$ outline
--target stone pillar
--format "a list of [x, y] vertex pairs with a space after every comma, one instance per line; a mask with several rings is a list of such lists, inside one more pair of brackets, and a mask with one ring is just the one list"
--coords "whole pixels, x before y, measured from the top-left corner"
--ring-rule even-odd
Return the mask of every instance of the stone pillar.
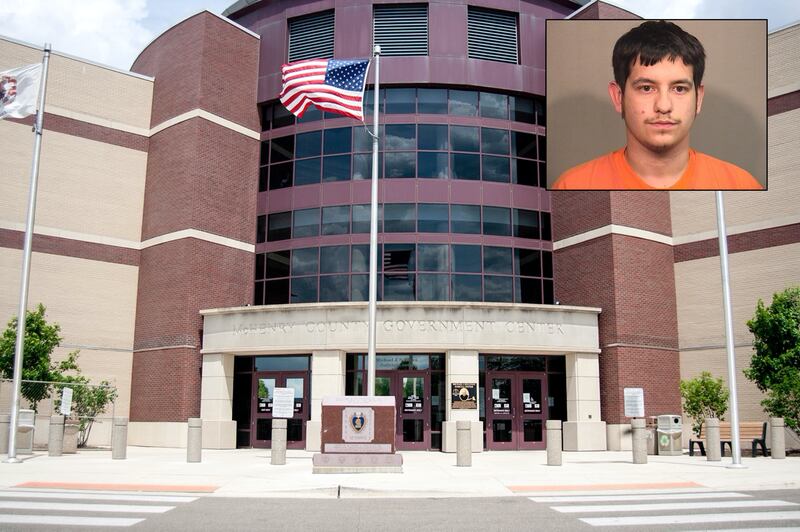
[[321, 451], [321, 427], [322, 399], [327, 396], [345, 396], [345, 384], [346, 352], [339, 350], [322, 350], [312, 352], [311, 363], [311, 395], [310, 400], [311, 418], [306, 424], [306, 451]]
[[232, 418], [233, 380], [234, 354], [203, 354], [203, 361], [201, 385], [200, 417], [203, 421], [202, 430], [202, 440], [204, 447], [212, 449], [236, 449], [236, 423]]
[[200, 418], [188, 418], [187, 443], [187, 463], [197, 463], [201, 462], [202, 456], [202, 436], [203, 420]]
[[708, 461], [721, 461], [720, 432], [720, 423], [718, 418], [706, 418], [704, 422], [705, 426], [706, 439], [705, 444], [706, 456]]
[[770, 431], [771, 443], [770, 448], [772, 459], [785, 459], [786, 455], [785, 444], [785, 432], [784, 428], [785, 426], [783, 418], [778, 418], [772, 417], [770, 420], [771, 433]]
[[646, 420], [642, 418], [635, 418], [631, 420], [632, 430], [632, 444], [633, 464], [647, 464], [647, 439]]
[[547, 465], [558, 466], [562, 466], [562, 422], [559, 420], [546, 420], [546, 441]]
[[285, 465], [286, 461], [287, 429], [287, 420], [284, 418], [273, 418], [272, 422], [271, 443], [271, 452], [270, 465]]
[[472, 465], [472, 461], [471, 456], [472, 452], [471, 445], [471, 421], [461, 420], [456, 422], [457, 430], [457, 466], [464, 467], [468, 467]]
[[475, 383], [476, 391], [480, 387], [479, 378], [479, 351], [467, 350], [452, 350], [446, 352], [445, 358], [446, 378], [444, 396], [446, 403], [445, 420], [442, 424], [442, 452], [457, 452], [457, 421], [469, 421], [471, 425], [471, 452], [483, 452], [483, 424], [479, 420], [479, 407], [473, 410], [452, 408], [451, 387], [453, 383]]
[[127, 439], [128, 417], [113, 417], [112, 438], [112, 459], [126, 459], [127, 447]]
[[606, 450], [606, 424], [601, 420], [600, 401], [599, 367], [597, 354], [575, 353], [567, 353], [566, 358], [567, 402], [567, 422], [563, 423], [563, 449], [569, 451]]
[[48, 447], [48, 456], [61, 456], [63, 449], [64, 421], [64, 415], [52, 415], [50, 418], [49, 432]]

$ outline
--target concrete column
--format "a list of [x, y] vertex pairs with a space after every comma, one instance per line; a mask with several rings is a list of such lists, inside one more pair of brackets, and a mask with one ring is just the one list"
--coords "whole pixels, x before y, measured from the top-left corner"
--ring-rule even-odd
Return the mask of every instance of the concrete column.
[[[442, 452], [457, 452], [458, 448], [457, 440], [458, 436], [457, 423], [461, 421], [468, 421], [471, 425], [471, 446], [472, 452], [483, 452], [483, 426], [479, 418], [479, 405], [474, 409], [452, 409], [451, 387], [453, 383], [475, 383], [476, 390], [480, 388], [479, 377], [479, 352], [472, 350], [452, 350], [446, 352], [445, 365], [446, 370], [444, 398], [445, 402], [445, 420], [442, 425]], [[478, 397], [479, 402], [482, 398]]]
[[224, 354], [212, 353], [203, 355], [202, 365], [200, 416], [203, 420], [202, 439], [206, 448], [217, 449], [236, 449], [236, 422], [232, 420], [233, 378], [234, 354]]
[[546, 439], [547, 465], [558, 466], [562, 466], [562, 424], [561, 420], [546, 420]]
[[202, 430], [203, 422], [202, 418], [188, 418], [187, 443], [187, 463], [197, 463], [201, 462], [202, 456]]
[[705, 444], [706, 456], [708, 461], [721, 461], [720, 432], [720, 423], [718, 418], [706, 418], [704, 422], [705, 424], [706, 439]]
[[271, 443], [271, 457], [270, 461], [271, 465], [285, 465], [286, 461], [287, 429], [287, 420], [283, 418], [273, 418], [272, 422]]
[[567, 414], [568, 420], [562, 425], [564, 450], [571, 451], [596, 450], [607, 450], [607, 436], [605, 423], [601, 421], [600, 400], [599, 368], [598, 355], [591, 353], [567, 353], [566, 358]]
[[345, 384], [346, 352], [339, 350], [321, 350], [312, 352], [311, 363], [311, 369], [312, 375], [310, 397], [311, 418], [306, 424], [306, 451], [321, 451], [321, 407], [322, 399], [327, 396], [345, 396]]
[[472, 452], [471, 445], [471, 421], [456, 421], [457, 429], [457, 466], [462, 467], [468, 467], [472, 465], [472, 461], [471, 456]]
[[126, 459], [127, 449], [127, 441], [128, 417], [113, 417], [112, 438], [112, 459]]
[[785, 426], [783, 418], [770, 418], [771, 435], [771, 444], [770, 448], [772, 459], [785, 459], [786, 455], [785, 444]]
[[642, 418], [633, 418], [631, 423], [632, 427], [632, 444], [633, 464], [647, 464], [647, 439], [646, 420]]
[[52, 415], [50, 419], [48, 445], [48, 456], [61, 456], [63, 451], [64, 421], [64, 415]]

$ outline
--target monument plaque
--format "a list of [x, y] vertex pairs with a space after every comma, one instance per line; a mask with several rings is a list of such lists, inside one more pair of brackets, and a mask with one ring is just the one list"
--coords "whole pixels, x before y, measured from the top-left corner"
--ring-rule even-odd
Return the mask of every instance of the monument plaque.
[[451, 389], [452, 409], [477, 409], [477, 404], [476, 383], [451, 383]]

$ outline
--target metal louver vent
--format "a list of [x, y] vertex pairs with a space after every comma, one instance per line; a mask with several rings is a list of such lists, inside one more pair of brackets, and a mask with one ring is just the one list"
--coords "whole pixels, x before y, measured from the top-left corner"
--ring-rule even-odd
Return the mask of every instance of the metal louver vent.
[[392, 56], [412, 56], [428, 54], [428, 9], [426, 4], [412, 4], [410, 5], [375, 5], [374, 10], [373, 43], [382, 47], [381, 55]]
[[288, 61], [292, 62], [305, 59], [326, 58], [332, 58], [334, 51], [334, 11], [327, 11], [321, 13], [300, 17], [289, 21], [289, 36]]
[[514, 13], [468, 7], [468, 54], [469, 58], [497, 61], [518, 64], [518, 42], [517, 17]]

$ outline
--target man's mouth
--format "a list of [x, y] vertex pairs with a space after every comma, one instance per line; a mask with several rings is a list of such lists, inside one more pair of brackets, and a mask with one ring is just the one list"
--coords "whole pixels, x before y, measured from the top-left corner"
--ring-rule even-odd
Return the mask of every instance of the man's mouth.
[[652, 120], [647, 122], [647, 124], [657, 128], [664, 129], [668, 129], [674, 127], [679, 124], [679, 121], [663, 120]]

